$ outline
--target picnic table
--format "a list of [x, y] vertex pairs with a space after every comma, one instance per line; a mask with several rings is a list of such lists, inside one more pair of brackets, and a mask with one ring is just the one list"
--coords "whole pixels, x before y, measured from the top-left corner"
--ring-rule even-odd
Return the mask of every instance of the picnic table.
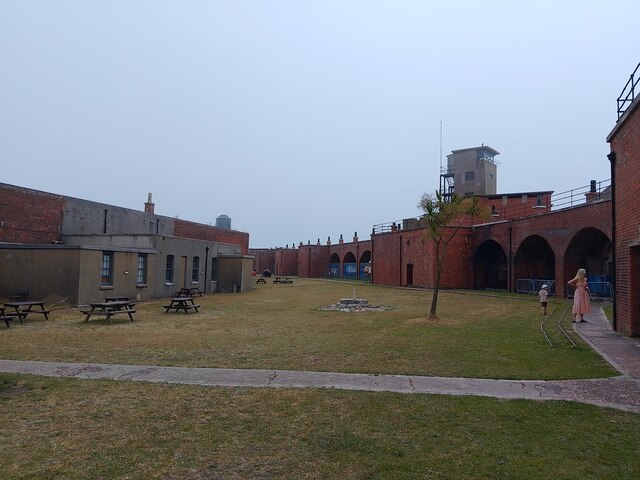
[[261, 277], [257, 279], [256, 283], [258, 284], [261, 283], [266, 284], [266, 280], [265, 278], [261, 276]]
[[4, 307], [0, 307], [0, 320], [4, 321], [8, 329], [10, 326], [9, 322], [16, 318], [19, 318], [21, 323], [22, 323], [22, 319], [15, 314], [9, 313], [5, 313], [5, 309]]
[[119, 296], [115, 296], [111, 297], [106, 297], [104, 298], [105, 302], [111, 302], [126, 301], [128, 302], [129, 301], [129, 297]]
[[290, 277], [275, 277], [275, 280], [274, 278], [273, 283], [287, 284], [292, 283], [293, 283], [293, 279]]
[[176, 297], [194, 297], [197, 295], [202, 297], [203, 293], [199, 288], [200, 287], [185, 287], [183, 288], [182, 288], [177, 292]]
[[112, 316], [120, 314], [127, 314], [130, 320], [134, 322], [133, 315], [137, 311], [133, 308], [133, 304], [127, 300], [123, 300], [119, 301], [109, 301], [92, 303], [88, 304], [90, 308], [80, 311], [86, 315], [84, 322], [87, 322], [93, 316], [105, 316], [112, 324]]
[[171, 310], [175, 311], [176, 313], [182, 310], [187, 313], [192, 309], [198, 312], [199, 304], [195, 304], [194, 297], [185, 297], [184, 296], [180, 297], [170, 298], [170, 304], [164, 306], [165, 310], [165, 314]]
[[[48, 315], [50, 311], [45, 309], [43, 301], [17, 301], [13, 302], [8, 302], [4, 303], [4, 307], [9, 308], [13, 308], [15, 311], [15, 316], [19, 318], [20, 322], [23, 323], [22, 320], [26, 318], [30, 314], [40, 314], [44, 315], [45, 319], [48, 320]], [[39, 309], [34, 309], [34, 307], [39, 307]]]

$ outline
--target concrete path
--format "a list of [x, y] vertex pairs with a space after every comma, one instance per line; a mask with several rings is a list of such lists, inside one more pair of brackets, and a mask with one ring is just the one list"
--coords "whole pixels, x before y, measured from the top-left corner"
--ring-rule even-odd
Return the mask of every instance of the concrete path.
[[619, 377], [603, 379], [569, 380], [561, 381], [503, 380], [392, 375], [356, 374], [275, 370], [198, 368], [47, 362], [0, 360], [0, 372], [92, 379], [107, 379], [185, 384], [209, 386], [244, 387], [332, 388], [351, 390], [458, 395], [475, 395], [507, 399], [556, 400], [569, 400], [640, 413], [640, 341], [620, 336], [611, 331], [608, 322], [601, 313], [601, 309], [595, 308], [593, 313], [586, 317], [587, 323], [574, 324], [575, 330], [621, 373]]

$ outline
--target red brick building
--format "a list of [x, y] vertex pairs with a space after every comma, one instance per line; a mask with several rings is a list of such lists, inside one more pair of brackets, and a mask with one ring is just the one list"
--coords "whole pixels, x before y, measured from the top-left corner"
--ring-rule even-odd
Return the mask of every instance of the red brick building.
[[640, 196], [640, 97], [635, 97], [633, 93], [639, 89], [640, 63], [618, 99], [618, 111], [619, 117], [617, 123], [607, 139], [611, 152], [609, 156], [612, 172], [615, 263], [616, 276], [615, 285], [615, 329], [623, 334], [635, 336], [640, 335], [640, 210], [637, 203]]

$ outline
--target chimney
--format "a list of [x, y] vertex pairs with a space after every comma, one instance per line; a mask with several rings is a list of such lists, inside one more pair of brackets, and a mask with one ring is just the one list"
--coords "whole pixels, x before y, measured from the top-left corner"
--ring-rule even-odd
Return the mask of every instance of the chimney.
[[353, 242], [356, 243], [354, 242], [358, 242], [358, 237], [357, 232], [358, 231], [354, 232]]
[[154, 214], [154, 208], [155, 204], [152, 201], [152, 193], [148, 193], [148, 201], [143, 205], [145, 205], [144, 212], [150, 214]]
[[590, 191], [586, 193], [585, 194], [586, 200], [587, 202], [591, 202], [597, 199], [598, 198], [598, 194], [596, 188], [596, 181], [591, 179], [590, 184]]
[[331, 242], [330, 235], [327, 240], [327, 243], [326, 243], [329, 247], [331, 244]]
[[344, 242], [342, 234], [340, 234], [339, 243], [339, 244], [343, 244]]

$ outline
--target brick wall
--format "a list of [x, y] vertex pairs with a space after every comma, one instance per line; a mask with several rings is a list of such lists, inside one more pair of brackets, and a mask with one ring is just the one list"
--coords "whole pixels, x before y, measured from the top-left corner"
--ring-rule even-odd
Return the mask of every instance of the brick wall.
[[[379, 284], [403, 286], [415, 286], [431, 288], [435, 285], [435, 246], [422, 229], [416, 229], [391, 232], [372, 236], [372, 249], [373, 283]], [[447, 248], [441, 282], [441, 288], [471, 288], [473, 284], [472, 267], [472, 243], [470, 238], [471, 228], [463, 227], [449, 244]]]
[[0, 183], [0, 241], [12, 243], [47, 244], [61, 241], [62, 223], [64, 204], [64, 197], [30, 189]]
[[249, 235], [248, 233], [231, 230], [213, 226], [196, 223], [178, 219], [174, 219], [174, 235], [178, 237], [202, 240], [241, 246], [241, 254], [249, 254]]
[[323, 245], [303, 245], [298, 248], [298, 276], [309, 278], [324, 278], [328, 276], [328, 268], [330, 255], [329, 252], [329, 246]]
[[275, 272], [277, 275], [294, 276], [298, 276], [298, 250], [294, 249], [276, 249], [275, 258]]
[[640, 98], [636, 98], [635, 102], [629, 107], [607, 139], [610, 144], [611, 152], [615, 153], [614, 168], [615, 221], [616, 229], [615, 235], [616, 289], [616, 328], [620, 333], [636, 336], [640, 335], [640, 253], [640, 210], [637, 204], [640, 194]]
[[249, 253], [254, 256], [253, 265], [253, 269], [259, 274], [267, 269], [273, 272], [275, 269], [275, 249], [250, 249]]
[[[479, 205], [493, 213], [492, 221], [508, 220], [548, 213], [551, 209], [551, 191], [544, 192], [535, 192], [516, 194], [494, 195], [483, 196], [479, 197]], [[542, 200], [538, 203], [538, 194]]]

